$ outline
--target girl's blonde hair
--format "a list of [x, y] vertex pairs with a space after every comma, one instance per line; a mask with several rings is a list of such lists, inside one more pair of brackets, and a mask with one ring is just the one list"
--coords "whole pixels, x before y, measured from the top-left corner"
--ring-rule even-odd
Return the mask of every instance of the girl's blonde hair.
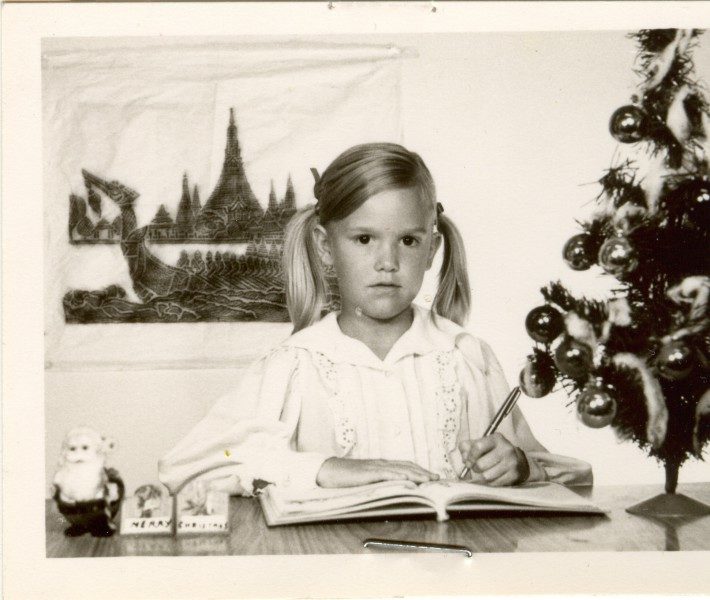
[[393, 143], [371, 143], [354, 146], [342, 153], [328, 167], [313, 187], [317, 204], [304, 207], [293, 216], [286, 228], [283, 257], [288, 310], [296, 332], [319, 320], [327, 303], [328, 285], [325, 272], [317, 252], [314, 234], [315, 226], [347, 217], [374, 195], [390, 189], [413, 188], [418, 190], [421, 198], [429, 202], [437, 217], [437, 228], [443, 237], [444, 251], [437, 292], [433, 304], [433, 312], [462, 325], [467, 318], [470, 308], [470, 292], [463, 239], [453, 222], [441, 212], [431, 174], [419, 155]]

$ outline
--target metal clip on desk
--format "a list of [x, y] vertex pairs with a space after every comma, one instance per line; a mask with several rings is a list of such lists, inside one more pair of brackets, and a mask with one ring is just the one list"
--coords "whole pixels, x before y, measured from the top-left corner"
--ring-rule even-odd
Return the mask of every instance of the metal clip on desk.
[[363, 542], [364, 548], [381, 549], [391, 551], [421, 551], [425, 552], [458, 553], [463, 554], [468, 557], [472, 557], [472, 552], [468, 547], [459, 545], [441, 544], [424, 542], [370, 538]]

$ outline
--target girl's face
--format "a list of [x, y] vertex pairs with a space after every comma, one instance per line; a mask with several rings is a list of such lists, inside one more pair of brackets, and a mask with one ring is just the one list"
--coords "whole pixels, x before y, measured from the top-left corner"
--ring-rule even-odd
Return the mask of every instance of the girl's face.
[[407, 310], [420, 290], [425, 272], [430, 268], [441, 238], [433, 233], [434, 213], [430, 204], [421, 199], [414, 188], [386, 190], [371, 197], [358, 209], [345, 218], [317, 228], [316, 239], [321, 259], [325, 264], [333, 266], [337, 275], [343, 315], [350, 316], [360, 313], [376, 320], [389, 320]]

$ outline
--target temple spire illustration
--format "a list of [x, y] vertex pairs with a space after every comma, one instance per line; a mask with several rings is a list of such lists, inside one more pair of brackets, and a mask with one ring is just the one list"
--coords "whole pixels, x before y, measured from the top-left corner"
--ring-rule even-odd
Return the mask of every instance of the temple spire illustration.
[[291, 175], [289, 174], [287, 183], [287, 187], [286, 192], [283, 203], [283, 210], [290, 212], [295, 212], [296, 208], [295, 199], [295, 193], [292, 181]]
[[233, 210], [237, 208], [243, 212], [243, 216], [254, 221], [263, 215], [263, 210], [256, 197], [247, 179], [244, 168], [234, 115], [234, 110], [232, 107], [230, 114], [224, 163], [219, 181], [215, 189], [205, 204], [203, 212], [225, 210]]
[[273, 178], [271, 182], [267, 212], [274, 213], [277, 209], [277, 200], [274, 185]]
[[202, 209], [199, 193], [199, 189], [197, 185], [195, 185], [193, 190], [193, 194], [191, 200], [191, 207], [193, 218], [193, 222], [197, 219]]
[[183, 175], [182, 194], [178, 207], [176, 222], [179, 237], [188, 237], [193, 234], [194, 224], [194, 219], [188, 181], [187, 173]]

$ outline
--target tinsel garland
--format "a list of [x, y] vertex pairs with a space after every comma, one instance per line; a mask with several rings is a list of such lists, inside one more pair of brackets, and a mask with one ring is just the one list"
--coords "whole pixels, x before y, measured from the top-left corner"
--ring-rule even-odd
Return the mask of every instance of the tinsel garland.
[[606, 318], [606, 311], [605, 304], [600, 301], [583, 298], [576, 298], [564, 287], [560, 281], [555, 281], [542, 288], [541, 292], [546, 301], [559, 307], [565, 312], [574, 312], [587, 320], [599, 331], [601, 330], [601, 325]]
[[[664, 120], [673, 98], [680, 88], [686, 85], [696, 83], [690, 79], [694, 65], [689, 54], [702, 31], [698, 29], [691, 30], [663, 29], [654, 30], [644, 29], [629, 35], [637, 41], [640, 50], [639, 57], [639, 74], [644, 80], [644, 92], [640, 100], [645, 111], [657, 119]], [[707, 103], [701, 95], [696, 98], [707, 112]], [[679, 42], [685, 45], [680, 51], [673, 45]]]

